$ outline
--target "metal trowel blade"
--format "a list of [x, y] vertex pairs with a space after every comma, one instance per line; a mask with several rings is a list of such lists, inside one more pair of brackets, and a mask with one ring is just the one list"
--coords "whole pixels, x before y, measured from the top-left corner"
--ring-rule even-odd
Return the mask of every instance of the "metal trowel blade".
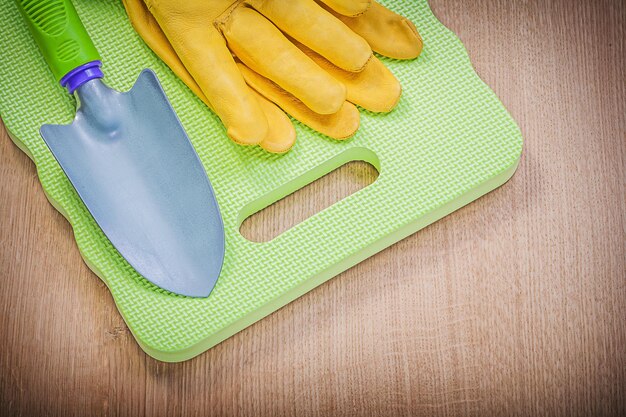
[[156, 285], [173, 293], [194, 297], [205, 297], [210, 294], [220, 273], [224, 257], [224, 229], [217, 201], [204, 169], [180, 122], [153, 72], [145, 69], [130, 91], [121, 93], [111, 89], [98, 79], [89, 81], [77, 89], [79, 107], [74, 121], [69, 125], [43, 125], [41, 135], [95, 220], [112, 244], [137, 272]]

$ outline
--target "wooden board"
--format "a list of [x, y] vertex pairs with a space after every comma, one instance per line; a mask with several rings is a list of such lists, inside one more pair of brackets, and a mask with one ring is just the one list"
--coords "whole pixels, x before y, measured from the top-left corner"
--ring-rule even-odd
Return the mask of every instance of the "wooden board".
[[[622, 1], [573, 2], [564, 0], [539, 2], [432, 0], [434, 14], [461, 37], [479, 74], [495, 91], [520, 125], [526, 142], [519, 170], [508, 184], [450, 216], [364, 262], [195, 359], [181, 364], [162, 364], [146, 356], [135, 343], [114, 306], [108, 290], [82, 262], [67, 222], [47, 203], [30, 160], [10, 142], [4, 130], [0, 133], [0, 336], [0, 415], [44, 416], [165, 415], [434, 416], [532, 415], [543, 416], [622, 415], [626, 413], [626, 46], [626, 7]], [[319, 210], [337, 199], [320, 191], [340, 182], [336, 192], [346, 193], [371, 180], [371, 169], [351, 166], [243, 224], [256, 237], [303, 219], [303, 202], [315, 201]], [[266, 225], [279, 211], [283, 213], [285, 224]], [[71, 302], [60, 304], [56, 295], [63, 294]]]

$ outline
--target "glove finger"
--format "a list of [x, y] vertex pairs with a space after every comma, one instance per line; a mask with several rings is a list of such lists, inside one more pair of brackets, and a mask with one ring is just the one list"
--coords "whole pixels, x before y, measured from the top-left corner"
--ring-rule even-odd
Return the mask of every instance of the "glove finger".
[[211, 24], [204, 22], [189, 23], [183, 20], [169, 19], [163, 19], [159, 21], [160, 16], [156, 13], [154, 16], [184, 66], [206, 97], [210, 106], [220, 118], [226, 127], [228, 136], [234, 141], [241, 144], [256, 144], [262, 141], [267, 135], [269, 127], [264, 113], [256, 97], [250, 92], [237, 68], [232, 56], [219, 32]]
[[360, 114], [357, 108], [351, 103], [344, 102], [337, 113], [326, 115], [322, 115], [314, 112], [297, 99], [266, 78], [252, 70], [243, 64], [238, 63], [240, 70], [248, 84], [254, 89], [269, 100], [275, 103], [287, 113], [308, 127], [334, 139], [341, 140], [346, 139], [354, 135], [359, 128], [360, 120]]
[[317, 65], [293, 44], [269, 21], [254, 10], [246, 7], [239, 7], [232, 12], [229, 19], [221, 25], [222, 32], [228, 41], [228, 45], [238, 58], [257, 72], [273, 81], [299, 99], [312, 110], [321, 114], [329, 114], [336, 113], [341, 107], [346, 97], [345, 87]]
[[132, 25], [135, 30], [150, 48], [192, 91], [197, 96], [212, 110], [213, 110], [207, 98], [185, 67], [167, 38], [156, 21], [143, 2], [143, 0], [122, 0]]
[[288, 117], [278, 106], [271, 102], [254, 90], [250, 89], [257, 98], [267, 118], [269, 126], [269, 130], [267, 136], [258, 144], [265, 150], [272, 153], [284, 153], [290, 150], [296, 142], [296, 134], [295, 129], [291, 121]]
[[301, 50], [322, 68], [335, 78], [346, 86], [347, 96], [347, 100], [367, 110], [374, 112], [389, 112], [396, 106], [400, 98], [402, 92], [402, 88], [398, 80], [391, 72], [378, 58], [374, 57], [369, 61], [364, 70], [358, 73], [350, 72], [340, 69], [302, 44], [295, 43]]
[[[142, 0], [124, 0], [124, 4], [135, 29], [148, 45], [197, 96], [211, 109], [210, 103], [196, 82], [184, 66], [163, 32], [144, 4]], [[268, 121], [269, 127], [267, 135], [259, 145], [270, 153], [283, 153], [289, 150], [295, 142], [296, 135], [294, 127], [289, 119], [277, 106], [270, 102], [254, 90], [247, 87], [257, 99]]]
[[395, 13], [372, 0], [372, 5], [366, 12], [356, 17], [348, 17], [327, 8], [329, 11], [356, 33], [365, 39], [374, 51], [388, 57], [398, 59], [413, 59], [418, 57], [423, 47], [423, 42], [414, 24], [408, 19]]
[[371, 6], [372, 0], [320, 0], [336, 12], [346, 16], [357, 16], [365, 12]]
[[359, 72], [372, 56], [372, 51], [367, 42], [318, 5], [312, 0], [287, 1], [281, 0], [248, 0], [249, 4], [266, 17], [279, 28], [291, 37], [306, 45], [339, 67], [349, 71]]

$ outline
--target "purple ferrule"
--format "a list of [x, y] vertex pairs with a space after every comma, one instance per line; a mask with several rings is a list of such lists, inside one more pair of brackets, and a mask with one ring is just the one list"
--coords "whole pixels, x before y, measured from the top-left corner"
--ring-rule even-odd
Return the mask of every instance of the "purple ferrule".
[[60, 81], [61, 86], [66, 87], [71, 95], [79, 87], [90, 80], [98, 78], [103, 78], [103, 73], [101, 69], [102, 62], [98, 60], [95, 60], [82, 65], [74, 69], [65, 75]]

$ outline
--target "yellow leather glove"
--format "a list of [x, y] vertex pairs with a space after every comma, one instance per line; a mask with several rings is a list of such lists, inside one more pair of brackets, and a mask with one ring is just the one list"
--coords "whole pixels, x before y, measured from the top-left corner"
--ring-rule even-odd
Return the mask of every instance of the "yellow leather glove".
[[[414, 24], [409, 20], [391, 11], [373, 0], [356, 1], [352, 0], [320, 0], [321, 5], [367, 41], [374, 51], [384, 56], [397, 59], [413, 59], [418, 57], [422, 50], [423, 45], [422, 40]], [[359, 3], [361, 7], [353, 7]]]
[[[222, 120], [231, 139], [242, 144], [259, 144], [269, 152], [286, 152], [295, 142], [295, 131], [288, 118], [276, 105], [310, 127], [336, 139], [350, 137], [359, 127], [359, 112], [347, 99], [373, 111], [388, 111], [397, 103], [401, 90], [396, 78], [374, 57], [367, 42], [311, 0], [195, 0], [189, 1], [155, 0], [123, 0], [134, 27], [147, 43], [170, 67]], [[362, 7], [350, 10], [361, 16], [352, 19], [366, 17], [373, 4], [359, 0], [325, 0], [326, 6], [336, 14], [341, 3]], [[377, 26], [383, 32], [391, 27], [387, 22]], [[415, 43], [422, 40], [415, 33], [410, 35]]]

